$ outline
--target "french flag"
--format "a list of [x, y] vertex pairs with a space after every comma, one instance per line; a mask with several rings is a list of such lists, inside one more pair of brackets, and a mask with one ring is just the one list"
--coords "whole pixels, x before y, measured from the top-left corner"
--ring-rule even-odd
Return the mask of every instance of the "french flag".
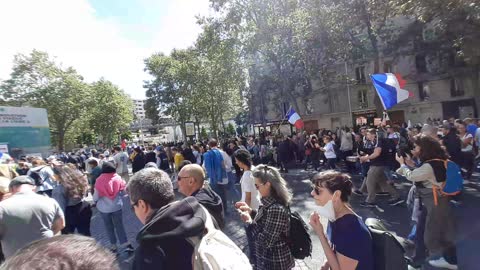
[[385, 110], [389, 109], [395, 105], [413, 96], [414, 95], [410, 92], [402, 88], [406, 85], [406, 81], [402, 78], [400, 74], [386, 73], [380, 74], [374, 74], [370, 76], [374, 86], [379, 96]]
[[286, 115], [286, 119], [287, 118], [289, 123], [293, 125], [298, 129], [302, 129], [304, 126], [304, 124], [299, 115], [293, 108], [290, 108]]

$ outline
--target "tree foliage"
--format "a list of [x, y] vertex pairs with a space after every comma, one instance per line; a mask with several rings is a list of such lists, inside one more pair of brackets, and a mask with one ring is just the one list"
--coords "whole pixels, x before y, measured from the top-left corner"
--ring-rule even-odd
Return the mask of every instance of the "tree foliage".
[[102, 141], [107, 145], [112, 145], [120, 131], [126, 130], [131, 122], [133, 121], [133, 104], [130, 98], [117, 86], [111, 82], [101, 78], [100, 80], [92, 84], [92, 94], [94, 98], [89, 107], [89, 113], [88, 122], [90, 127], [94, 132], [102, 137]]
[[431, 25], [435, 32], [435, 41], [444, 48], [454, 49], [459, 56], [464, 56], [466, 61], [469, 62], [475, 61], [469, 57], [480, 54], [478, 50], [478, 43], [480, 39], [480, 2], [472, 0], [448, 0], [406, 1], [400, 2], [399, 8], [400, 12], [407, 16], [413, 17], [420, 22]]
[[[309, 97], [312, 93], [312, 79], [322, 71], [322, 67], [330, 61], [325, 53], [328, 44], [325, 40], [326, 32], [318, 22], [320, 14], [311, 14], [311, 1], [283, 0], [212, 0], [211, 3], [218, 13], [225, 15], [215, 19], [224, 26], [226, 34], [238, 39], [242, 47], [243, 54], [248, 63], [250, 78], [250, 87], [260, 89], [266, 98], [268, 91], [279, 92], [273, 98], [273, 102], [277, 105], [278, 111], [282, 111], [282, 103], [287, 102], [298, 111], [304, 108], [299, 108], [298, 97]], [[251, 98], [249, 107], [260, 107], [263, 100], [249, 93], [245, 96]]]
[[91, 138], [100, 135], [111, 140], [113, 135], [131, 122], [133, 108], [130, 99], [119, 89], [110, 82], [102, 80], [91, 85], [85, 82], [83, 78], [72, 67], [64, 68], [45, 52], [34, 50], [28, 55], [19, 54], [15, 56], [13, 68], [10, 78], [2, 82], [0, 86], [0, 97], [1, 104], [11, 106], [29, 106], [47, 109], [49, 123], [53, 140], [59, 150], [65, 149], [65, 145], [74, 146], [81, 144], [89, 144], [95, 141]]
[[11, 78], [2, 83], [0, 90], [0, 94], [3, 98], [6, 105], [16, 106], [27, 105], [46, 109], [51, 130], [58, 142], [56, 142], [58, 149], [64, 149], [66, 133], [71, 129], [74, 122], [84, 116], [87, 110], [87, 102], [91, 96], [91, 90], [88, 84], [83, 81], [83, 77], [78, 74], [73, 68], [63, 68], [56, 64], [46, 53], [34, 50], [29, 56], [20, 54], [15, 57]]
[[199, 37], [194, 47], [183, 50], [175, 50], [169, 55], [155, 54], [145, 60], [146, 71], [154, 78], [146, 83], [148, 103], [151, 108], [156, 108], [151, 113], [162, 113], [172, 116], [181, 127], [185, 135], [185, 122], [192, 121], [198, 125], [203, 121], [208, 122], [215, 136], [224, 121], [235, 116], [241, 105], [241, 92], [244, 88], [245, 80], [244, 72], [238, 51], [235, 46], [234, 40], [224, 39], [211, 22], [203, 21], [203, 27], [204, 31]]

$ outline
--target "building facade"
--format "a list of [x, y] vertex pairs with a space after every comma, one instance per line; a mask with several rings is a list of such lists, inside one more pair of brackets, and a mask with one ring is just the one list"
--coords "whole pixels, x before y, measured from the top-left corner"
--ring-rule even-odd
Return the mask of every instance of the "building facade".
[[133, 112], [136, 119], [144, 119], [145, 117], [145, 110], [144, 106], [145, 104], [145, 100], [139, 99], [132, 99], [134, 106], [134, 110]]
[[[477, 119], [480, 106], [480, 52], [477, 51], [468, 56], [459, 58], [454, 50], [436, 50], [434, 46], [429, 46], [429, 37], [423, 34], [423, 41], [407, 43], [410, 48], [404, 48], [402, 53], [381, 56], [379, 60], [379, 73], [400, 73], [407, 83], [404, 88], [413, 93], [412, 97], [387, 111], [391, 122], [401, 124], [409, 121], [413, 124], [422, 123], [450, 118], [463, 119], [468, 117]], [[369, 76], [374, 73], [375, 59], [358, 59], [346, 62], [339, 62], [329, 67], [326, 75], [322, 74], [312, 80], [312, 91], [304, 95], [296, 96], [297, 111], [305, 122], [305, 130], [309, 131], [323, 128], [332, 129], [345, 126], [372, 125], [383, 116], [378, 114], [374, 100], [377, 95]], [[256, 126], [283, 123], [286, 110], [295, 103], [285, 97], [279, 97], [275, 91], [265, 91], [261, 83], [257, 82], [253, 85], [252, 94], [252, 100], [260, 101], [250, 108], [252, 124]], [[335, 83], [326, 85], [322, 81], [321, 76], [338, 77]]]

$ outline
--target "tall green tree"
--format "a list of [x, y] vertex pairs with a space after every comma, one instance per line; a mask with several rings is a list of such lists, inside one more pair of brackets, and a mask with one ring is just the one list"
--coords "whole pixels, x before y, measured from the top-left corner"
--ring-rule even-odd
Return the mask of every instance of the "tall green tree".
[[[210, 0], [218, 14], [215, 18], [224, 28], [224, 35], [229, 35], [238, 40], [249, 69], [249, 84], [251, 92], [244, 95], [249, 99], [250, 108], [260, 108], [267, 111], [266, 100], [270, 98], [277, 107], [277, 112], [283, 112], [283, 103], [288, 103], [298, 111], [302, 111], [306, 108], [300, 108], [299, 98], [303, 97], [307, 99], [315, 93], [312, 84], [314, 79], [318, 79], [322, 72], [323, 66], [333, 61], [324, 54], [329, 43], [325, 40], [326, 32], [320, 20], [321, 14], [312, 15], [311, 1], [289, 0]], [[321, 87], [319, 91], [325, 91], [327, 87]], [[262, 115], [268, 113], [262, 111]], [[324, 81], [325, 86], [329, 83]]]
[[29, 105], [32, 101], [34, 93], [38, 90], [47, 88], [51, 82], [58, 79], [62, 71], [54, 61], [46, 52], [34, 50], [29, 55], [21, 54], [14, 55], [14, 66], [9, 78], [0, 84], [0, 102], [12, 106], [16, 106]]
[[88, 111], [89, 126], [96, 134], [101, 136], [103, 141], [106, 145], [110, 146], [116, 142], [119, 143], [116, 136], [117, 136], [130, 125], [133, 120], [133, 103], [129, 97], [120, 88], [109, 81], [102, 78], [99, 81], [95, 82], [91, 85], [93, 98]]
[[194, 79], [192, 75], [193, 69], [189, 69], [189, 61], [192, 50], [174, 50], [169, 57], [162, 53], [154, 54], [145, 60], [145, 71], [149, 73], [154, 79], [146, 82], [145, 87], [147, 89], [146, 94], [150, 104], [166, 115], [172, 116], [175, 121], [181, 126], [182, 132], [185, 137], [185, 124], [190, 118], [190, 94], [193, 88], [193, 83]]
[[241, 92], [244, 90], [246, 81], [244, 63], [241, 58], [240, 52], [237, 40], [228, 36], [224, 36], [222, 27], [216, 21], [203, 21], [203, 31], [200, 35], [195, 45], [199, 64], [198, 77], [195, 90], [196, 110], [204, 113], [214, 135], [217, 137], [220, 126], [225, 133], [225, 120], [234, 118], [241, 108]]
[[480, 2], [472, 0], [446, 0], [440, 1], [436, 0], [422, 1], [410, 1], [402, 0], [399, 8], [400, 12], [406, 16], [412, 17], [424, 26], [428, 26], [427, 30], [422, 33], [427, 44], [424, 48], [437, 53], [445, 52], [450, 54], [473, 68], [471, 75], [477, 78], [477, 87], [479, 86], [478, 79], [480, 67], [480, 50], [478, 45], [480, 41]]
[[15, 106], [21, 106], [25, 105], [42, 108], [47, 110], [50, 127], [56, 139], [56, 145], [59, 150], [63, 150], [65, 145], [65, 135], [71, 129], [74, 122], [85, 116], [87, 107], [87, 101], [91, 98], [89, 85], [83, 81], [83, 77], [78, 74], [73, 68], [68, 68], [64, 69], [57, 65], [54, 60], [49, 57], [47, 53], [34, 50], [30, 55], [17, 54], [14, 59], [13, 71], [10, 78], [3, 82], [0, 87], [0, 91], [4, 104]]

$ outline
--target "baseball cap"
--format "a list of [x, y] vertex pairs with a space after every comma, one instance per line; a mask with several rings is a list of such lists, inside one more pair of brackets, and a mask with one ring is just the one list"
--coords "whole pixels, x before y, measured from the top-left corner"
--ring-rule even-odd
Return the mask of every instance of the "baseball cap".
[[27, 184], [35, 186], [35, 181], [31, 177], [24, 175], [16, 177], [13, 179], [12, 179], [9, 185], [9, 187], [22, 185], [23, 184]]

